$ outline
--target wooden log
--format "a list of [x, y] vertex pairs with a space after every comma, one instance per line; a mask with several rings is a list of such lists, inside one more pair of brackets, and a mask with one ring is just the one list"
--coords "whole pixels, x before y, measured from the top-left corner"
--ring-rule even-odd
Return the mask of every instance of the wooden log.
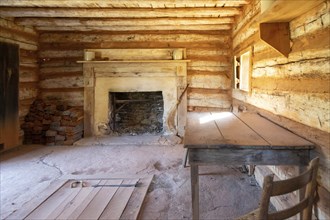
[[46, 8], [24, 7], [17, 8], [11, 7], [0, 7], [0, 14], [5, 17], [82, 17], [89, 18], [93, 17], [112, 18], [148, 18], [152, 17], [156, 18], [163, 17], [161, 18], [168, 17], [221, 17], [232, 16], [240, 14], [240, 9], [234, 7], [212, 8], [186, 8], [164, 9], [152, 9], [154, 10], [140, 8], [138, 9], [126, 9], [122, 8], [118, 9], [113, 9], [107, 8], [103, 9], [97, 8], [98, 9], [88, 8], [77, 8], [73, 9], [69, 8]]
[[[155, 33], [151, 35], [150, 34], [131, 33], [123, 33], [117, 32], [117, 34], [102, 33], [98, 33], [92, 32], [87, 34], [85, 33], [75, 33], [77, 32], [61, 33], [57, 32], [53, 33], [46, 33], [40, 35], [40, 43], [70, 43], [79, 42], [90, 43], [98, 41], [103, 42], [123, 42], [127, 43], [133, 41], [140, 42], [144, 41], [153, 42], [159, 42], [163, 41], [170, 42], [195, 42], [226, 43], [230, 42], [230, 34], [215, 35], [209, 34], [205, 31], [204, 34], [188, 34], [175, 33], [165, 34], [159, 34]], [[72, 47], [67, 47], [68, 49]], [[122, 48], [127, 48], [126, 46]], [[161, 46], [157, 48], [162, 48]], [[209, 48], [214, 48], [213, 46]]]
[[63, 77], [63, 76], [60, 78], [46, 79], [41, 81], [39, 84], [40, 88], [44, 89], [61, 88], [80, 88], [84, 86], [83, 77], [81, 76], [75, 76], [73, 77], [69, 76]]
[[48, 130], [45, 135], [48, 137], [55, 137], [57, 135], [57, 131], [53, 130]]
[[154, 8], [168, 8], [195, 7], [222, 7], [226, 6], [231, 7], [244, 5], [250, 2], [247, 0], [207, 0], [209, 1], [201, 0], [165, 0], [161, 2], [154, 0], [149, 1], [145, 0], [112, 0], [111, 2], [107, 2], [100, 0], [89, 0], [68, 2], [60, 1], [54, 1], [32, 0], [22, 0], [18, 2], [13, 2], [10, 0], [3, 0], [0, 2], [0, 6], [32, 7], [36, 6], [43, 7], [78, 7], [87, 8], [85, 7], [96, 8], [104, 7], [109, 8], [125, 8], [129, 7]]
[[290, 91], [300, 93], [298, 92], [307, 93], [329, 93], [330, 91], [329, 85], [330, 81], [330, 79], [328, 78], [315, 78], [303, 77], [299, 77], [292, 79], [279, 78], [279, 79], [274, 78], [270, 78], [266, 77], [268, 78], [258, 78], [253, 81], [252, 87], [258, 89], [260, 89], [272, 91]]
[[231, 29], [231, 25], [227, 24], [220, 24], [218, 25], [187, 25], [189, 26], [183, 25], [158, 25], [150, 26], [152, 25], [146, 26], [38, 26], [37, 25], [36, 30], [41, 31], [83, 31], [87, 32], [94, 31], [133, 31], [154, 30], [159, 31], [166, 30], [164, 31], [171, 30], [197, 30], [201, 31], [218, 30], [229, 30]]
[[17, 30], [2, 26], [1, 27], [1, 36], [5, 38], [11, 39], [15, 39], [15, 40], [29, 44], [36, 44], [37, 40], [38, 40], [38, 36], [35, 34], [27, 33], [22, 30]]
[[230, 89], [231, 87], [231, 79], [230, 79], [225, 75], [189, 75], [187, 78], [187, 82], [189, 83], [190, 87], [200, 88], [211, 89]]
[[229, 95], [227, 94], [219, 93], [221, 94], [206, 94], [195, 92], [193, 93], [188, 93], [188, 106], [194, 106], [209, 107], [228, 108], [231, 106], [231, 99]]
[[92, 26], [96, 27], [105, 26], [159, 26], [167, 25], [165, 26], [182, 25], [187, 25], [185, 26], [194, 25], [211, 25], [230, 24], [235, 22], [233, 17], [207, 18], [203, 17], [203, 18], [148, 18], [122, 19], [111, 19], [107, 18], [93, 19], [87, 19], [81, 18], [79, 19], [71, 18], [19, 18], [15, 19], [15, 23], [26, 26], [44, 27], [55, 26], [67, 27], [74, 26]]

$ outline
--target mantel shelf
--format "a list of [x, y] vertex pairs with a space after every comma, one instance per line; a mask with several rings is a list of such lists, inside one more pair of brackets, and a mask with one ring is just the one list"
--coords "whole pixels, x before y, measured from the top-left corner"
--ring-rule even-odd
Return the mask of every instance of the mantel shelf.
[[180, 63], [184, 62], [186, 63], [191, 61], [189, 60], [104, 60], [106, 61], [101, 60], [99, 61], [77, 61], [77, 63], [96, 63], [94, 64], [103, 63]]

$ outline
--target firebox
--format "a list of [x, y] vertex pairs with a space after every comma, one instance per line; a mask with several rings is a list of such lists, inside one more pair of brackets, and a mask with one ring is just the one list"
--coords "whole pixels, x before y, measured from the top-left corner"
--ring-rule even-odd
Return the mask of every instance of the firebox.
[[124, 134], [128, 135], [151, 134], [161, 134], [163, 131], [163, 117], [164, 109], [163, 96], [161, 91], [154, 92], [109, 92], [109, 127], [111, 131], [119, 135]]

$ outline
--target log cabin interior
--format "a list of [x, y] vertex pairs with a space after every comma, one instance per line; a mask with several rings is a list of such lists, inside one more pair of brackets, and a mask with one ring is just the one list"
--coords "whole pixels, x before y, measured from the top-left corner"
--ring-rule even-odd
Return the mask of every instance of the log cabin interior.
[[[101, 143], [104, 137], [119, 137], [127, 135], [138, 137], [148, 134], [161, 137], [161, 141], [180, 148], [180, 153], [185, 154], [184, 148], [192, 151], [187, 164], [199, 159], [192, 142], [185, 142], [188, 138], [192, 140], [205, 133], [199, 140], [209, 145], [211, 126], [192, 128], [191, 134], [187, 134], [189, 117], [200, 115], [205, 116], [231, 112], [273, 148], [277, 146], [266, 140], [261, 133], [271, 128], [265, 127], [258, 132], [258, 120], [247, 122], [249, 118], [236, 116], [245, 113], [252, 113], [270, 121], [279, 127], [309, 142], [313, 149], [308, 148], [308, 161], [316, 157], [320, 158], [317, 193], [313, 211], [316, 219], [330, 219], [330, 180], [330, 93], [330, 34], [329, 30], [330, 16], [329, 12], [330, 4], [329, 0], [174, 0], [106, 0], [18, 0], [0, 0], [0, 56], [1, 60], [0, 97], [0, 120], [1, 182], [6, 181], [6, 172], [20, 172], [7, 170], [6, 162], [31, 154], [34, 148], [25, 149], [37, 143], [37, 150], [42, 151], [39, 162], [50, 169], [59, 168], [55, 163], [47, 163], [44, 149], [55, 153], [58, 146], [67, 146], [59, 151], [76, 147], [75, 143], [85, 140], [93, 147], [97, 145], [90, 138], [103, 146], [108, 144]], [[260, 186], [266, 174], [274, 173], [277, 179], [285, 179], [296, 175], [298, 171], [294, 164], [266, 163], [262, 161], [254, 168], [253, 176]], [[1, 218], [5, 219], [32, 198], [21, 198], [9, 205], [6, 189], [1, 185]], [[183, 214], [158, 216], [157, 219], [188, 219], [197, 213], [195, 203], [191, 209], [190, 180], [188, 175], [188, 217]], [[290, 195], [270, 200], [275, 209], [284, 208], [291, 204]], [[214, 130], [219, 130], [222, 136], [236, 127], [228, 127], [224, 130], [215, 122]], [[65, 172], [60, 169], [60, 177], [64, 174], [92, 174], [88, 172], [73, 170]], [[218, 219], [232, 219], [239, 214], [225, 216], [218, 213]], [[232, 139], [242, 140], [245, 134], [236, 132]], [[204, 213], [202, 203], [199, 215], [203, 218], [212, 218]], [[154, 168], [169, 170], [156, 161]], [[32, 193], [38, 194], [46, 185], [42, 185], [39, 189], [33, 188]], [[137, 184], [133, 180], [110, 184]], [[79, 217], [93, 218], [83, 211]], [[295, 139], [284, 135], [278, 139]], [[28, 213], [30, 219], [39, 216]], [[131, 218], [124, 212], [122, 218]], [[70, 161], [79, 164], [79, 159]], [[51, 180], [47, 179], [43, 182], [49, 184]], [[54, 212], [47, 216], [56, 217]], [[248, 202], [250, 198], [240, 198]], [[200, 201], [204, 198], [200, 192]], [[285, 160], [292, 160], [288, 155]]]

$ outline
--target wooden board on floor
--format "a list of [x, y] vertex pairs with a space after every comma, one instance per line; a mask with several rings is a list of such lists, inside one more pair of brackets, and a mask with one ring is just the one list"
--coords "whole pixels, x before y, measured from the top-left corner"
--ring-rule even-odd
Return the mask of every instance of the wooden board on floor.
[[102, 178], [96, 179], [93, 176], [81, 178], [77, 175], [75, 178], [59, 180], [52, 184], [43, 192], [38, 195], [36, 199], [32, 200], [5, 219], [90, 219], [119, 219], [123, 218], [136, 219], [138, 216], [148, 189], [152, 180], [153, 176], [138, 178], [131, 178], [127, 177], [119, 178]]

